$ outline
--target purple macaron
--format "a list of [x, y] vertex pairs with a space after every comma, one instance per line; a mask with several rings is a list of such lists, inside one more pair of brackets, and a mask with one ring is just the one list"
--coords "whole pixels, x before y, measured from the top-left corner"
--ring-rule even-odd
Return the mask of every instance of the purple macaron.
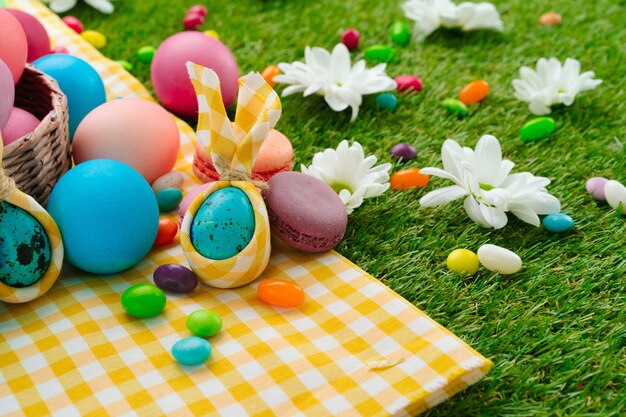
[[328, 185], [316, 178], [299, 172], [282, 172], [272, 177], [268, 182], [269, 190], [264, 190], [263, 195], [268, 211], [272, 234], [290, 246], [303, 251], [315, 253], [330, 250], [340, 242], [344, 235], [347, 224], [347, 213], [344, 205], [340, 198]]

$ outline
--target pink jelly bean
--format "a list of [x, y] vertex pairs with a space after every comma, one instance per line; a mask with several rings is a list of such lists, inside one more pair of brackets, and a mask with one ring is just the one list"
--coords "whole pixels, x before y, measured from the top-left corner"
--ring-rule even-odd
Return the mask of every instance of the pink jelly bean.
[[202, 5], [194, 5], [188, 10], [187, 14], [198, 14], [202, 16], [202, 17], [206, 17], [208, 13], [208, 11], [206, 7]]
[[586, 189], [593, 199], [599, 201], [606, 201], [605, 191], [604, 191], [606, 183], [608, 182], [608, 179], [601, 177], [591, 177], [586, 183]]
[[77, 33], [80, 34], [83, 30], [83, 25], [81, 21], [77, 18], [73, 16], [66, 16], [62, 18], [62, 19], [64, 23]]
[[352, 51], [358, 48], [359, 43], [360, 39], [360, 35], [358, 31], [354, 28], [350, 28], [345, 30], [341, 36], [341, 41], [348, 49], [348, 50]]
[[56, 54], [69, 54], [69, 52], [66, 47], [60, 46], [56, 46], [51, 52], [51, 53]]
[[184, 17], [183, 23], [185, 30], [191, 31], [195, 30], [203, 24], [205, 19], [202, 15], [195, 13], [191, 13]]
[[412, 92], [418, 92], [423, 88], [423, 84], [420, 78], [416, 76], [407, 74], [397, 76], [394, 80], [395, 80], [397, 84], [397, 89], [399, 92], [403, 92], [407, 91]]

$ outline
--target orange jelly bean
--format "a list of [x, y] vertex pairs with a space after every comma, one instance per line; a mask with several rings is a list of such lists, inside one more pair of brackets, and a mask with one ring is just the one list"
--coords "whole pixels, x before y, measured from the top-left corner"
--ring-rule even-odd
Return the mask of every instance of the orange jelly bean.
[[268, 84], [273, 88], [275, 87], [274, 77], [280, 74], [280, 71], [277, 65], [270, 65], [263, 70], [261, 74]]
[[269, 279], [261, 282], [258, 288], [258, 294], [260, 299], [264, 302], [271, 305], [282, 307], [296, 307], [303, 303], [305, 295], [301, 287], [291, 281], [279, 279]]
[[172, 219], [163, 217], [159, 219], [159, 223], [157, 235], [155, 240], [154, 245], [159, 246], [167, 245], [173, 241], [178, 232], [178, 222]]
[[489, 85], [486, 81], [482, 80], [478, 80], [470, 83], [465, 86], [461, 91], [459, 95], [459, 100], [465, 104], [470, 104], [478, 102], [484, 99], [488, 95], [489, 89]]
[[429, 181], [429, 175], [420, 173], [420, 170], [417, 168], [411, 168], [402, 170], [395, 173], [391, 176], [390, 183], [391, 187], [395, 189], [404, 191], [412, 187], [421, 188], [425, 187]]
[[557, 13], [552, 11], [553, 12], [549, 12], [545, 13], [540, 17], [539, 22], [541, 25], [548, 26], [556, 26], [560, 24], [562, 19], [560, 14]]

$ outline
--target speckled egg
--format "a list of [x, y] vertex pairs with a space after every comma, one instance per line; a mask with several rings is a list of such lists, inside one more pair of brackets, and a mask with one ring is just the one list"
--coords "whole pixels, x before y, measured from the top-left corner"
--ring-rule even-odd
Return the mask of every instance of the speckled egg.
[[9, 286], [21, 288], [29, 286], [40, 280], [47, 270], [51, 257], [50, 243], [47, 234], [41, 224], [25, 210], [6, 202], [0, 200], [0, 281]]
[[211, 194], [203, 203], [198, 210], [193, 220], [190, 231], [191, 242], [198, 253], [209, 259], [221, 260], [233, 257], [244, 249], [252, 239], [255, 229], [255, 220], [253, 207], [245, 192], [240, 189], [232, 187], [227, 187], [218, 190]]

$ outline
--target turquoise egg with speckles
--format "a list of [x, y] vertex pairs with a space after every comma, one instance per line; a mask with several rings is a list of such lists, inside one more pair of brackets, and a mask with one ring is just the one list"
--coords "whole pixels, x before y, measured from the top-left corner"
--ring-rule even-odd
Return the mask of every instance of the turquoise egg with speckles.
[[193, 220], [190, 230], [191, 241], [196, 251], [206, 258], [214, 260], [221, 260], [231, 258], [243, 250], [249, 243], [254, 235], [255, 227], [255, 219], [253, 207], [247, 195], [240, 188], [227, 187], [218, 190], [213, 193], [202, 203]]
[[6, 285], [19, 288], [30, 286], [40, 280], [47, 270], [51, 257], [50, 243], [46, 232], [41, 224], [28, 212], [14, 205], [4, 201], [0, 201], [0, 281]]

